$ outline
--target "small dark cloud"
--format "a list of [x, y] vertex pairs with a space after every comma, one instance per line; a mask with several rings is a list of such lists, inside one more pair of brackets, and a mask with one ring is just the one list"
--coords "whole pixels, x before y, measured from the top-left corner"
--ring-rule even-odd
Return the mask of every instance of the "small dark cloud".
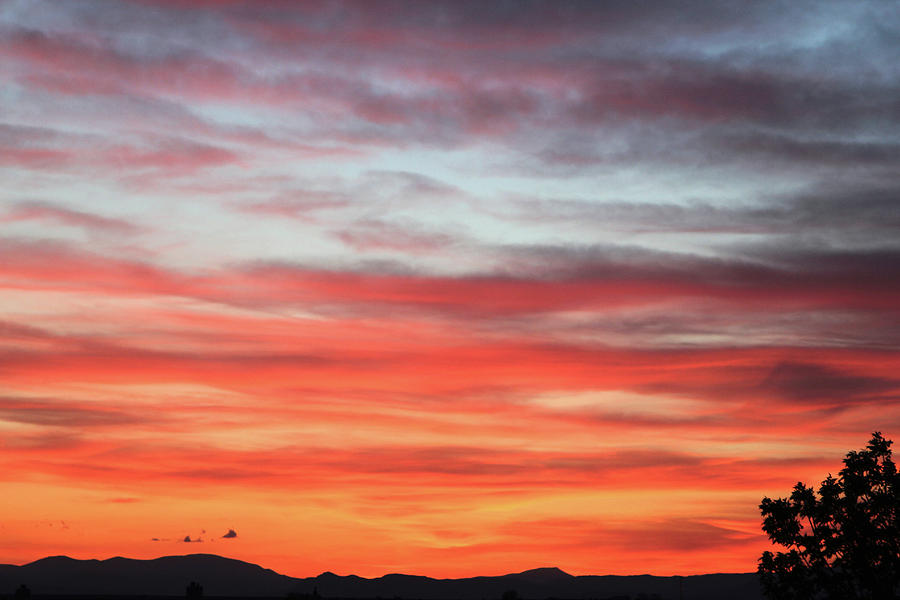
[[237, 532], [233, 529], [229, 529], [226, 534], [225, 534], [221, 537], [227, 539], [236, 538], [237, 536]]
[[186, 535], [183, 539], [182, 541], [186, 543], [196, 543], [203, 542], [203, 541], [200, 537], [192, 539], [189, 535]]

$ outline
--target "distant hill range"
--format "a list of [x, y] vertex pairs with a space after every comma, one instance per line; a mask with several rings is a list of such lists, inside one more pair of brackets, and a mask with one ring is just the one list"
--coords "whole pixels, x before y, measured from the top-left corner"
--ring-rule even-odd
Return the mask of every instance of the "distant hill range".
[[573, 576], [555, 568], [543, 568], [500, 576], [453, 579], [437, 579], [421, 576], [392, 574], [370, 579], [353, 575], [341, 576], [328, 572], [309, 578], [293, 578], [253, 564], [209, 554], [194, 554], [146, 560], [115, 558], [104, 560], [78, 560], [62, 556], [45, 558], [22, 566], [0, 565], [0, 596], [11, 597], [20, 584], [26, 584], [34, 595], [184, 596], [187, 583], [195, 580], [203, 585], [205, 596], [263, 597], [311, 596], [315, 592], [324, 599], [347, 598], [367, 598], [439, 600], [499, 600], [506, 592], [514, 590], [520, 598], [531, 600], [558, 599], [658, 598], [662, 600], [761, 600], [762, 596], [756, 574], [715, 574], [680, 577], [637, 576]]

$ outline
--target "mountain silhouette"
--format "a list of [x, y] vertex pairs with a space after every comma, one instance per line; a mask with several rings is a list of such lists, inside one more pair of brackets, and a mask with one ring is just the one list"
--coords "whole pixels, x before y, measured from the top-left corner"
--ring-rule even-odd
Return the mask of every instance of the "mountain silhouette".
[[452, 579], [436, 579], [424, 576], [393, 574], [371, 579], [352, 575], [343, 576], [330, 572], [307, 578], [295, 578], [246, 562], [207, 553], [142, 560], [117, 557], [105, 560], [78, 560], [63, 556], [48, 557], [22, 566], [0, 565], [0, 595], [10, 594], [22, 584], [26, 584], [34, 595], [184, 596], [186, 586], [191, 580], [202, 584], [206, 596], [283, 597], [289, 594], [310, 595], [315, 589], [323, 598], [398, 598], [428, 600], [467, 600], [498, 599], [511, 589], [524, 599], [596, 599], [657, 594], [661, 600], [678, 600], [681, 596], [695, 600], [762, 600], [757, 574], [715, 574], [683, 577], [633, 576], [574, 576], [554, 567], [537, 568], [513, 574]]
[[19, 567], [4, 565], [0, 572], [0, 591], [12, 590], [22, 583], [28, 584], [34, 595], [50, 594], [147, 595], [171, 595], [184, 596], [185, 586], [192, 580], [203, 584], [207, 595], [247, 596], [252, 595], [285, 595], [292, 587], [294, 579], [250, 563], [208, 554], [195, 554], [183, 556], [171, 556], [148, 560], [140, 560], [117, 557], [105, 560], [78, 560], [63, 556], [48, 557]]
[[504, 576], [507, 577], [513, 577], [538, 583], [545, 584], [571, 580], [575, 577], [556, 567], [544, 567], [542, 568], [531, 569], [520, 573]]

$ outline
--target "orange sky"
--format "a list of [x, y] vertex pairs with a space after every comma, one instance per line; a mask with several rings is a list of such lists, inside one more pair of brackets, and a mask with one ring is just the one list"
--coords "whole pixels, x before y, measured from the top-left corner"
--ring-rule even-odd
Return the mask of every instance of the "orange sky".
[[0, 523], [0, 563], [24, 563], [49, 555], [144, 558], [203, 551], [246, 560], [290, 575], [411, 573], [443, 577], [498, 574], [551, 565], [576, 574], [749, 572], [766, 548], [757, 506], [764, 495], [786, 495], [797, 480], [816, 484], [877, 429], [894, 438], [900, 429], [897, 155], [893, 49], [869, 33], [888, 20], [880, 7], [841, 5], [742, 11], [701, 3], [684, 12], [659, 4], [468, 4], [272, 3], [91, 0], [77, 3], [0, 3], [0, 73], [11, 84], [0, 96]]

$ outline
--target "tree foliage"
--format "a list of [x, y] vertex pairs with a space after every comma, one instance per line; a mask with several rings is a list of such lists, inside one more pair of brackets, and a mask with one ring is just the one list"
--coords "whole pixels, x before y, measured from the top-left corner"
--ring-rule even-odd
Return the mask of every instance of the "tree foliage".
[[766, 595], [775, 600], [882, 600], [895, 598], [900, 588], [900, 476], [892, 459], [891, 442], [876, 431], [865, 449], [848, 453], [838, 477], [828, 476], [816, 490], [798, 482], [789, 498], [764, 498], [759, 507], [763, 517], [762, 527], [772, 542], [786, 548], [782, 553], [763, 552], [758, 569]]

